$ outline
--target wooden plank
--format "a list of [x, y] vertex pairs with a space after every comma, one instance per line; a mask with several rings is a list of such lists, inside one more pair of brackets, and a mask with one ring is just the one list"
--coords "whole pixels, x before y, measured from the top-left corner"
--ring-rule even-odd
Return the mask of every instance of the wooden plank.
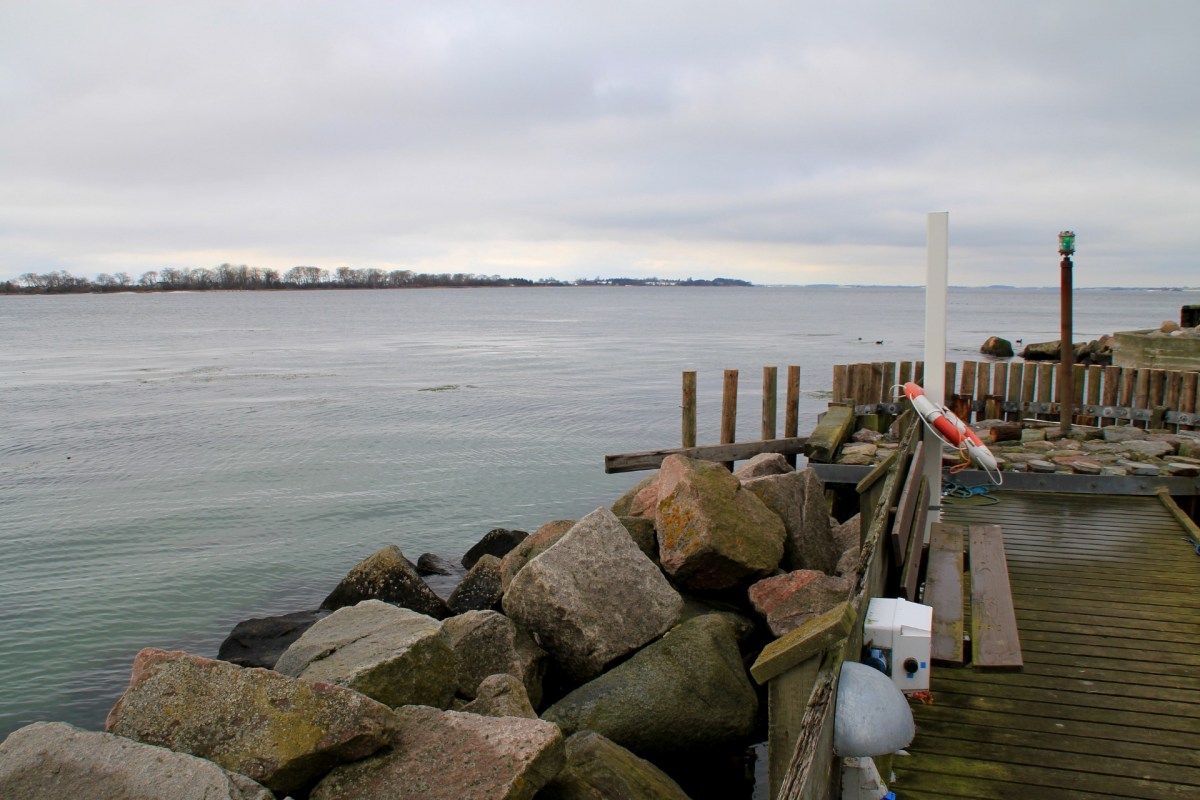
[[1005, 394], [1009, 374], [1010, 364], [1006, 362], [993, 364], [993, 378], [990, 394], [1003, 398]]
[[761, 685], [807, 660], [812, 656], [824, 651], [848, 636], [856, 620], [855, 608], [847, 601], [820, 615], [809, 619], [798, 628], [771, 642], [764, 648], [750, 670], [751, 676]]
[[903, 486], [896, 506], [895, 515], [890, 532], [890, 541], [893, 558], [896, 563], [902, 563], [908, 548], [909, 533], [912, 529], [919, 499], [919, 490], [920, 478], [923, 467], [921, 461], [922, 457], [923, 443], [918, 443], [905, 474]]
[[934, 523], [930, 527], [929, 552], [926, 577], [922, 602], [933, 608], [933, 623], [931, 656], [934, 661], [956, 664], [963, 664], [964, 610], [963, 582], [964, 558], [964, 532], [962, 526]]
[[1152, 408], [1163, 405], [1166, 387], [1166, 370], [1160, 369], [1152, 369], [1150, 372], [1149, 390], [1147, 407]]
[[997, 525], [971, 525], [968, 530], [970, 546], [970, 567], [972, 598], [971, 613], [972, 665], [977, 668], [1020, 669], [1023, 664], [1001, 527]]
[[909, 537], [908, 546], [902, 566], [900, 592], [904, 599], [916, 601], [919, 577], [925, 551], [924, 534], [928, 518], [929, 488], [927, 479], [922, 475], [917, 497], [916, 512]]
[[809, 437], [788, 437], [780, 439], [741, 442], [732, 444], [713, 445], [605, 455], [605, 473], [614, 473], [657, 469], [668, 455], [680, 455], [695, 459], [724, 462], [748, 459], [762, 453], [777, 453], [788, 455], [802, 453]]
[[914, 362], [913, 381], [919, 385], [924, 386], [924, 363], [923, 359], [918, 361]]
[[768, 752], [768, 782], [771, 789], [771, 797], [778, 797], [779, 790], [787, 776], [795, 751], [795, 743], [800, 737], [803, 731], [804, 720], [813, 686], [824, 660], [824, 653], [818, 653], [799, 665], [770, 681], [767, 688], [768, 717], [767, 730]]
[[902, 385], [905, 383], [914, 381], [914, 366], [912, 361], [900, 361], [897, 378], [897, 382]]

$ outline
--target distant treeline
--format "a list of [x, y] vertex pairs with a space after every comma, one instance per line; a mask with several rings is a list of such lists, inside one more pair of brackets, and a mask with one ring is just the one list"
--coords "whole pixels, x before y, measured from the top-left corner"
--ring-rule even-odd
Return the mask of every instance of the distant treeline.
[[147, 271], [135, 279], [127, 273], [100, 274], [92, 280], [62, 271], [23, 274], [17, 280], [0, 283], [0, 293], [29, 294], [232, 290], [325, 289], [374, 289], [452, 287], [616, 286], [753, 286], [750, 282], [729, 278], [679, 280], [652, 278], [600, 278], [565, 281], [549, 278], [535, 280], [463, 273], [426, 274], [406, 270], [356, 269], [344, 267], [332, 271], [308, 266], [296, 266], [284, 272], [241, 265], [222, 264], [218, 267], [186, 269], [169, 268]]

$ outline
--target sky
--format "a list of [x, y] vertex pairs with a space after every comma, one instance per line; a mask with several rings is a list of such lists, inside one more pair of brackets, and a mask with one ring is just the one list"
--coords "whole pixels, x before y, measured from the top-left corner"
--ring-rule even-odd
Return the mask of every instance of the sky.
[[0, 280], [61, 269], [76, 275], [239, 264], [283, 270], [302, 265], [528, 277], [734, 277], [764, 284], [922, 284], [928, 213], [949, 211], [951, 284], [1058, 285], [1057, 232], [1077, 233], [1075, 286], [1200, 286], [1200, 3], [1159, 0], [762, 1], [659, 0], [316, 2], [301, 0], [165, 0], [161, 2], [0, 0]]

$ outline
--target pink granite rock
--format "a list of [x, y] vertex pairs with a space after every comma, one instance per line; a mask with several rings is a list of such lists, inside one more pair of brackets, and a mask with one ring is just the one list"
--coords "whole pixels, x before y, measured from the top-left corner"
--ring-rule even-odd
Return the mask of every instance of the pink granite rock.
[[854, 581], [846, 577], [832, 577], [816, 570], [799, 570], [787, 574], [762, 580], [749, 587], [749, 598], [755, 609], [767, 619], [768, 625], [774, 635], [779, 637], [799, 627], [809, 619], [819, 615], [848, 599], [854, 588]]
[[410, 705], [395, 712], [401, 721], [390, 750], [379, 756], [335, 769], [314, 788], [310, 800], [358, 800], [365, 797], [395, 800], [529, 800], [561, 770], [565, 760], [563, 736], [557, 725], [539, 720], [514, 717], [490, 717]]

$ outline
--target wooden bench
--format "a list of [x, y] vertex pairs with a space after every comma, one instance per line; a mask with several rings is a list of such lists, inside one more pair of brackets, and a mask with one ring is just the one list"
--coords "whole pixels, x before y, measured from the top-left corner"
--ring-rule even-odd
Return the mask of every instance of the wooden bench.
[[971, 623], [972, 665], [977, 668], [1004, 669], [1022, 669], [1023, 660], [1013, 602], [1001, 527], [997, 525], [973, 525], [968, 527], [970, 554], [971, 590]]
[[971, 586], [971, 665], [980, 669], [1021, 669], [1023, 662], [1008, 573], [1001, 528], [996, 525], [971, 525], [964, 530], [961, 526], [936, 523], [931, 526], [928, 562], [923, 599], [924, 603], [933, 607], [932, 660], [944, 663], [962, 664], [964, 660], [963, 644], [964, 626], [963, 614], [964, 544], [969, 545]]

